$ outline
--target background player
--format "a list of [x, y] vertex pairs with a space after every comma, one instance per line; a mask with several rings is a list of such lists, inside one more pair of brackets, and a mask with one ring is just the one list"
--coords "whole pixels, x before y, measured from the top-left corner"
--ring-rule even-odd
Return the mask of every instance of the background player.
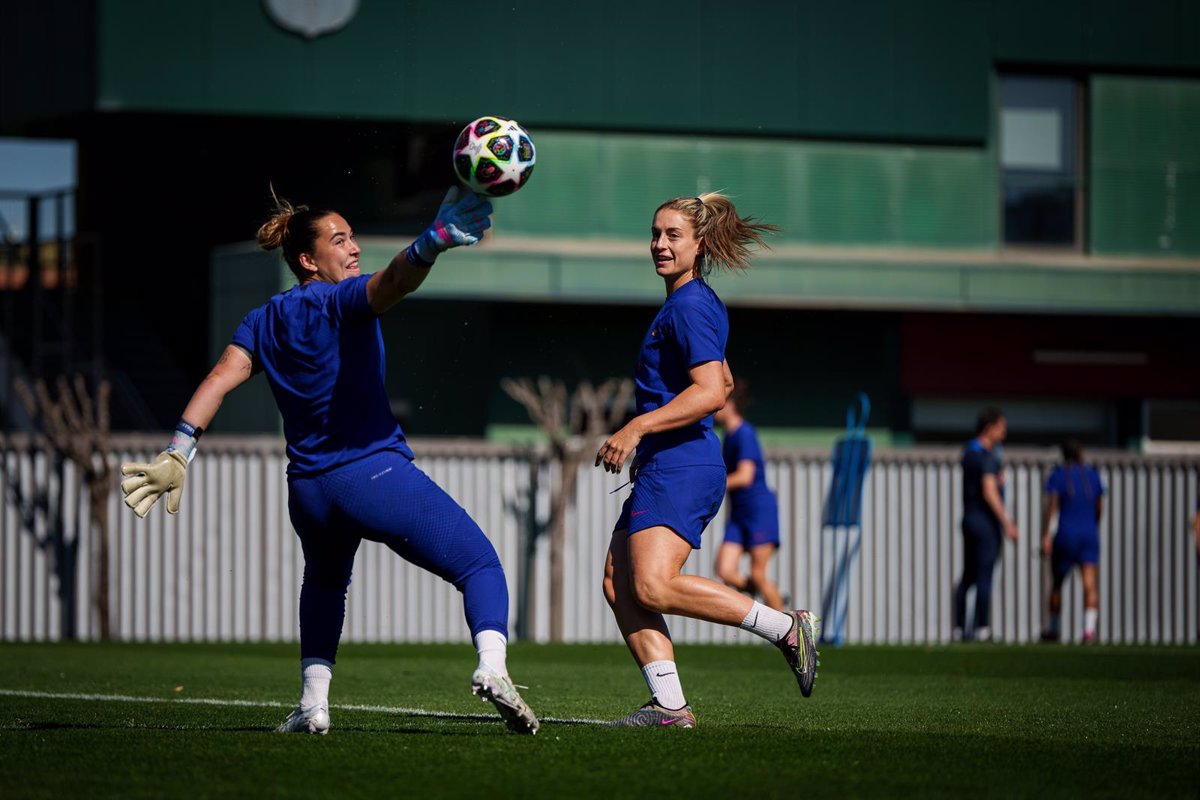
[[[735, 386], [724, 407], [714, 414], [714, 422], [725, 430], [722, 452], [726, 473], [726, 486], [729, 502], [724, 542], [719, 549], [716, 564], [717, 577], [733, 588], [761, 597], [766, 605], [781, 612], [784, 608], [784, 601], [777, 587], [768, 575], [768, 566], [780, 543], [778, 505], [775, 495], [766, 485], [764, 458], [755, 428], [741, 414], [751, 401], [745, 381], [735, 379]], [[740, 560], [747, 552], [750, 556], [750, 573], [748, 577], [740, 572]]]
[[125, 503], [143, 518], [162, 494], [168, 493], [168, 512], [178, 512], [187, 466], [204, 429], [209, 426], [225, 396], [257, 372], [265, 372], [283, 419], [288, 459], [289, 516], [303, 548], [305, 564], [299, 603], [302, 686], [300, 703], [278, 731], [326, 734], [329, 728], [328, 693], [345, 614], [345, 600], [356, 552], [363, 538], [384, 544], [403, 558], [449, 581], [463, 594], [466, 619], [480, 658], [471, 680], [472, 691], [493, 703], [513, 732], [536, 733], [538, 721], [509, 679], [506, 663], [508, 592], [505, 576], [493, 546], [467, 513], [413, 464], [413, 454], [391, 412], [384, 384], [385, 360], [378, 317], [420, 286], [438, 254], [452, 247], [476, 243], [490, 224], [491, 204], [471, 193], [458, 200], [456, 188], [450, 189], [430, 228], [379, 273], [360, 275], [358, 246], [349, 224], [339, 213], [279, 203], [275, 214], [258, 230], [259, 245], [267, 250], [278, 248], [300, 283], [248, 313], [215, 367], [192, 396], [168, 448], [151, 464], [123, 464]]
[[[1100, 552], [1099, 523], [1102, 514], [1105, 490], [1098, 472], [1094, 468], [1083, 463], [1082, 445], [1077, 441], [1071, 440], [1062, 445], [1064, 464], [1054, 467], [1045, 486], [1046, 498], [1041, 545], [1043, 554], [1052, 558], [1053, 582], [1049, 598], [1050, 612], [1049, 624], [1041, 638], [1046, 641], [1059, 641], [1061, 634], [1061, 612], [1063, 583], [1073, 567], [1079, 565], [1083, 584], [1084, 604], [1084, 622], [1083, 643], [1095, 642], [1098, 611], [1098, 564]], [[1058, 518], [1057, 534], [1051, 538], [1051, 526], [1056, 513]]]
[[955, 594], [953, 639], [962, 640], [965, 620], [966, 594], [971, 585], [976, 587], [974, 640], [991, 641], [990, 616], [992, 587], [995, 565], [1004, 536], [1015, 542], [1018, 535], [1017, 528], [1006, 513], [1003, 502], [1003, 470], [998, 450], [1007, 433], [1006, 419], [998, 409], [988, 408], [982, 411], [977, 420], [975, 437], [965, 445], [962, 458], [963, 480], [963, 506], [962, 533], [964, 546], [963, 573]]

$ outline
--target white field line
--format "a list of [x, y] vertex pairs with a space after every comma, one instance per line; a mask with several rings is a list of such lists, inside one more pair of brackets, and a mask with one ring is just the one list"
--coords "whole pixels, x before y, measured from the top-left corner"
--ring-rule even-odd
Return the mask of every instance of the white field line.
[[[0, 696], [42, 699], [127, 703], [154, 703], [219, 706], [226, 707], [253, 707], [291, 709], [292, 705], [278, 702], [213, 698], [153, 697], [107, 694], [51, 692], [6, 689], [0, 688]], [[495, 722], [499, 718], [494, 714], [476, 714], [436, 711], [415, 708], [354, 704], [330, 704], [331, 710], [357, 711], [379, 713], [402, 716], [484, 721]], [[599, 725], [603, 720], [576, 718], [539, 718], [544, 723]]]

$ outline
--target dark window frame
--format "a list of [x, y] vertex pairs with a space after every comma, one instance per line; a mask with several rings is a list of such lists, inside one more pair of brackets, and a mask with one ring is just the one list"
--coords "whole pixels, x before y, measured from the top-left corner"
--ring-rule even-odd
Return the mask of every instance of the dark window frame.
[[[998, 247], [1003, 252], [1085, 255], [1089, 250], [1088, 179], [1090, 122], [1088, 118], [1088, 75], [1078, 71], [1052, 67], [1020, 65], [998, 65], [995, 74], [994, 128], [997, 181]], [[1072, 242], [1009, 242], [1006, 214], [1006, 170], [1002, 162], [1003, 146], [1002, 136], [1004, 103], [1002, 86], [1006, 79], [1037, 79], [1070, 81], [1073, 91], [1073, 109], [1075, 123], [1071, 146], [1075, 158], [1072, 225], [1074, 233]]]

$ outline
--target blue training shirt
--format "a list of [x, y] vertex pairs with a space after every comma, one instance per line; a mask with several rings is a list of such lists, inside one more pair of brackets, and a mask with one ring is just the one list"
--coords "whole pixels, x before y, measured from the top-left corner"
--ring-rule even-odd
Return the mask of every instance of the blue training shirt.
[[315, 281], [288, 289], [247, 314], [231, 341], [251, 354], [255, 367], [264, 370], [283, 420], [289, 461], [288, 475], [293, 477], [317, 474], [389, 448], [414, 458], [401, 429], [393, 417], [384, 384], [385, 363], [383, 341], [378, 319], [368, 303], [366, 291], [367, 274], [333, 284]]
[[737, 518], [750, 513], [760, 505], [763, 500], [771, 497], [771, 492], [765, 481], [765, 465], [763, 453], [754, 426], [744, 421], [736, 430], [726, 433], [722, 451], [727, 474], [734, 472], [742, 460], [752, 460], [755, 465], [755, 476], [752, 484], [747, 487], [733, 490], [729, 494], [731, 505], [730, 514]]
[[1092, 467], [1080, 464], [1069, 464], [1055, 467], [1046, 483], [1046, 492], [1057, 496], [1059, 500], [1058, 532], [1069, 536], [1080, 535], [1097, 536], [1096, 501], [1106, 493], [1097, 470]]
[[[965, 445], [962, 458], [963, 479], [963, 509], [964, 517], [981, 514], [995, 521], [996, 517], [984, 497], [982, 485], [984, 475], [995, 475], [999, 481], [1002, 465], [999, 455], [992, 450], [985, 449], [978, 439], [972, 439]], [[1001, 486], [1001, 498], [1004, 490]]]
[[[635, 397], [638, 413], [643, 414], [666, 405], [691, 384], [689, 369], [709, 361], [724, 362], [729, 329], [727, 310], [714, 291], [700, 278], [685, 284], [668, 296], [645, 335], [635, 371]], [[720, 443], [712, 430], [712, 419], [711, 415], [686, 427], [645, 436], [637, 448], [639, 469], [710, 465], [723, 466]]]

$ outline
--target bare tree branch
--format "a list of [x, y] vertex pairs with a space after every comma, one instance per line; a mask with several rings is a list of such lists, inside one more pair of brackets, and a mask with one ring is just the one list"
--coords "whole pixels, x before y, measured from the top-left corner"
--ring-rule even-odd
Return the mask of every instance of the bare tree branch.
[[[42, 420], [41, 430], [35, 431], [35, 441], [39, 447], [49, 449], [73, 462], [79, 470], [88, 488], [90, 515], [89, 523], [96, 536], [97, 574], [93, 604], [97, 612], [101, 639], [110, 637], [108, 590], [108, 503], [112, 470], [109, 461], [110, 406], [111, 386], [105, 379], [97, 386], [97, 398], [94, 406], [84, 376], [78, 375], [71, 381], [61, 375], [56, 382], [58, 398], [52, 398], [44, 381], [39, 378], [32, 390], [23, 380], [15, 381], [16, 392], [31, 417]], [[65, 542], [64, 531], [54, 532], [60, 542]]]
[[588, 380], [581, 381], [569, 397], [565, 383], [540, 375], [536, 382], [528, 378], [502, 379], [501, 386], [509, 396], [524, 406], [532, 419], [548, 438], [559, 466], [560, 480], [551, 495], [551, 513], [548, 528], [550, 535], [550, 633], [552, 641], [562, 641], [564, 629], [564, 559], [566, 536], [566, 516], [573, 502], [580, 468], [593, 454], [597, 439], [613, 427], [613, 421], [623, 419], [628, 401], [633, 391], [633, 383], [628, 379], [608, 379], [597, 388]]

